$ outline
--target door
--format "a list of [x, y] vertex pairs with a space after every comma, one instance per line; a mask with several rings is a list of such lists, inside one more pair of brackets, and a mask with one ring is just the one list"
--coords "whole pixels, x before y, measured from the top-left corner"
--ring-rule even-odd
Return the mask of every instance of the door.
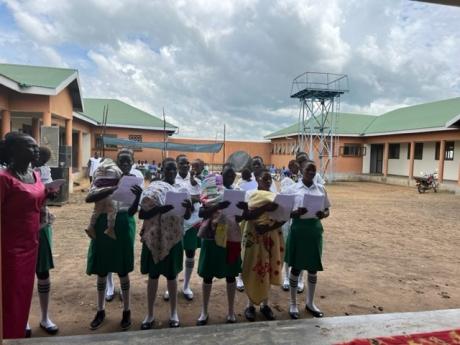
[[373, 174], [382, 174], [383, 166], [383, 159], [384, 145], [382, 144], [371, 144], [370, 168], [370, 173]]

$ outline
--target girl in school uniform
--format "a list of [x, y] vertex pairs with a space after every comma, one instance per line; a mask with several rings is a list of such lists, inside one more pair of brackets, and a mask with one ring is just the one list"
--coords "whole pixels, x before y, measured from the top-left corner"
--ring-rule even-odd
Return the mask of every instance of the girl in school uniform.
[[[322, 259], [323, 239], [323, 228], [321, 223], [321, 219], [328, 217], [330, 205], [326, 191], [323, 185], [314, 183], [316, 172], [316, 165], [312, 162], [308, 162], [304, 167], [302, 173], [302, 180], [287, 190], [286, 194], [296, 194], [296, 199], [297, 211], [293, 212], [293, 216], [292, 225], [287, 240], [285, 257], [285, 261], [291, 269], [289, 278], [290, 282], [290, 302], [289, 313], [292, 319], [297, 319], [299, 316], [299, 311], [297, 305], [297, 288], [300, 271], [305, 269], [308, 273], [307, 285], [308, 285], [305, 310], [315, 317], [323, 317], [323, 312], [314, 304], [314, 298], [317, 281], [317, 271], [323, 271]], [[307, 210], [302, 208], [304, 195], [324, 196], [324, 201], [323, 210], [318, 212], [314, 215], [304, 214]]]
[[[236, 323], [236, 316], [234, 310], [234, 304], [236, 289], [236, 278], [241, 271], [241, 231], [237, 217], [223, 215], [222, 210], [229, 206], [229, 201], [222, 201], [223, 189], [231, 189], [236, 176], [235, 170], [229, 165], [225, 165], [222, 172], [222, 176], [214, 175], [208, 175], [203, 183], [203, 192], [202, 196], [203, 206], [200, 210], [200, 215], [204, 220], [198, 235], [202, 238], [202, 245], [200, 253], [198, 273], [203, 279], [202, 289], [203, 295], [202, 311], [197, 321], [198, 326], [206, 325], [208, 321], [208, 308], [212, 286], [213, 278], [225, 278], [227, 285], [228, 315], [227, 313], [226, 323]], [[244, 207], [241, 204], [236, 206]]]
[[188, 192], [187, 189], [175, 184], [177, 172], [177, 165], [174, 159], [168, 158], [163, 161], [162, 168], [163, 179], [159, 181], [153, 181], [142, 194], [139, 218], [144, 219], [143, 228], [141, 232], [142, 249], [141, 256], [141, 273], [149, 275], [147, 290], [148, 313], [141, 326], [142, 330], [151, 329], [154, 325], [154, 304], [158, 288], [158, 280], [161, 274], [167, 278], [167, 286], [169, 293], [170, 312], [169, 327], [175, 328], [180, 326], [177, 310], [177, 275], [183, 270], [183, 247], [182, 243], [183, 231], [183, 221], [190, 218], [192, 210], [192, 205], [189, 199], [189, 194], [182, 204], [186, 211], [183, 217], [167, 214], [174, 206], [165, 204], [166, 192]]
[[[103, 323], [105, 319], [105, 296], [107, 281], [107, 276], [109, 272], [114, 272], [118, 274], [120, 279], [121, 291], [123, 299], [123, 310], [122, 319], [120, 325], [123, 330], [127, 330], [131, 325], [130, 296], [130, 283], [129, 274], [134, 268], [134, 243], [136, 226], [136, 222], [133, 216], [137, 213], [140, 197], [142, 192], [142, 188], [136, 185], [131, 188], [131, 192], [135, 195], [135, 199], [131, 205], [120, 202], [116, 202], [117, 214], [115, 224], [115, 229], [116, 239], [113, 239], [104, 233], [107, 227], [107, 214], [104, 213], [99, 216], [95, 225], [96, 237], [91, 240], [88, 252], [87, 265], [87, 275], [97, 274], [97, 313], [90, 325], [90, 329], [94, 330], [100, 327]], [[116, 163], [124, 175], [131, 175], [131, 169], [134, 162], [133, 152], [128, 149], [123, 149], [118, 152]], [[110, 187], [104, 190], [90, 191], [85, 202], [95, 202], [111, 196], [117, 187]]]

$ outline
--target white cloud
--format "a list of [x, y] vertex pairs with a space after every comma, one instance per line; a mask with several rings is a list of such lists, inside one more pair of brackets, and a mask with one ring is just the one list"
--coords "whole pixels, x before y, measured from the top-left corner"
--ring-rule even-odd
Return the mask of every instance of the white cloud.
[[[289, 98], [290, 84], [295, 76], [307, 70], [349, 74], [350, 80], [350, 93], [344, 96], [341, 110], [380, 113], [398, 106], [456, 96], [460, 90], [460, 39], [459, 8], [400, 1], [387, 2], [370, 0], [263, 0], [217, 1], [191, 0], [164, 1], [118, 0], [55, 1], [39, 0], [6, 0], [6, 4], [17, 25], [6, 35], [0, 33], [0, 59], [11, 62], [79, 67], [85, 96], [119, 98], [159, 116], [165, 107], [169, 120], [180, 126], [180, 134], [188, 136], [214, 136], [226, 122], [229, 136], [259, 139], [264, 135], [296, 121], [298, 117], [298, 102]], [[76, 47], [79, 53], [71, 55], [71, 47]]]

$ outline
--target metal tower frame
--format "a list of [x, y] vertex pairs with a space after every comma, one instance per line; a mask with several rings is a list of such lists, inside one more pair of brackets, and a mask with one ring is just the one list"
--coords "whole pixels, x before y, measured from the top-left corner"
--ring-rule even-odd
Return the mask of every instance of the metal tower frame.
[[305, 150], [309, 155], [311, 160], [319, 159], [319, 173], [330, 181], [334, 180], [334, 158], [338, 149], [337, 145], [338, 139], [337, 130], [338, 114], [340, 107], [340, 96], [349, 90], [348, 79], [347, 75], [339, 74], [312, 72], [305, 72], [294, 79], [292, 83], [291, 92], [291, 98], [298, 98], [300, 103], [299, 118], [298, 151]]

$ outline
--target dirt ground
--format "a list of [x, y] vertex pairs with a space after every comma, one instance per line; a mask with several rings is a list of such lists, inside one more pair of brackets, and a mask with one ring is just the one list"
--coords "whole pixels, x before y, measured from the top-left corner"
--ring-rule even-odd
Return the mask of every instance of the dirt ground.
[[[325, 270], [318, 275], [317, 303], [327, 316], [333, 316], [460, 308], [460, 211], [460, 197], [450, 194], [428, 192], [420, 196], [413, 188], [367, 183], [341, 183], [327, 186], [332, 204], [331, 216], [323, 222], [325, 230], [324, 264]], [[96, 278], [85, 274], [87, 248], [89, 241], [83, 231], [89, 219], [91, 206], [84, 203], [85, 192], [77, 191], [71, 197], [70, 203], [62, 207], [52, 207], [57, 218], [54, 227], [53, 250], [56, 268], [51, 272], [52, 288], [50, 315], [60, 328], [60, 335], [90, 334], [89, 325], [96, 311]], [[138, 330], [146, 312], [146, 277], [139, 273], [140, 242], [136, 240], [136, 267], [131, 276], [131, 290], [132, 330]], [[179, 296], [179, 314], [182, 326], [193, 326], [200, 312], [201, 302], [201, 281], [194, 272], [192, 285], [196, 297], [191, 303]], [[226, 301], [225, 280], [214, 283], [209, 312], [211, 324], [224, 322], [226, 314]], [[107, 321], [96, 333], [119, 331], [122, 309], [121, 301], [117, 298], [106, 306]], [[272, 287], [271, 302], [278, 319], [288, 319], [289, 292], [282, 292], [281, 287]], [[162, 277], [160, 281], [159, 294], [155, 304], [156, 328], [168, 327], [169, 304], [161, 298], [167, 282]], [[45, 336], [44, 332], [39, 329], [39, 303], [35, 292], [30, 318], [34, 336]], [[237, 292], [236, 307], [239, 322], [246, 322], [243, 313], [246, 302], [244, 293]], [[303, 307], [305, 298], [305, 293], [298, 299]], [[302, 312], [301, 318], [311, 317]], [[179, 286], [183, 282], [181, 274]]]

